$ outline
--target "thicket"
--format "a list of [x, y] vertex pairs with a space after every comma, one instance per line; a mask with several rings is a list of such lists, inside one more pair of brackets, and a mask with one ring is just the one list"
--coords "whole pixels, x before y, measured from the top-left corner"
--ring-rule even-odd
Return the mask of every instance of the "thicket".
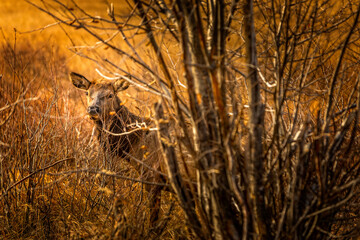
[[[360, 4], [353, 1], [162, 1], [135, 1], [127, 3], [130, 10], [127, 16], [117, 14], [117, 6], [108, 3], [106, 15], [98, 16], [89, 14], [74, 2], [71, 7], [59, 0], [31, 3], [65, 26], [85, 31], [98, 42], [90, 46], [73, 44], [72, 51], [96, 64], [101, 75], [110, 79], [130, 74], [129, 82], [160, 100], [154, 109], [153, 118], [157, 124], [167, 170], [168, 182], [175, 193], [163, 196], [164, 210], [158, 225], [153, 229], [148, 226], [146, 205], [135, 203], [143, 201], [142, 184], [130, 180], [124, 181], [124, 176], [131, 176], [131, 170], [122, 164], [109, 163], [98, 149], [89, 124], [79, 113], [75, 95], [59, 95], [57, 88], [50, 91], [48, 83], [66, 76], [53, 74], [48, 81], [40, 81], [36, 75], [25, 75], [29, 81], [25, 81], [21, 71], [31, 65], [24, 64], [19, 71], [14, 67], [21, 59], [14, 47], [7, 47], [11, 57], [2, 59], [10, 68], [1, 81], [2, 119], [1, 172], [3, 236], [32, 236], [34, 226], [41, 228], [43, 236], [118, 238], [143, 238], [258, 239], [350, 239], [359, 236], [360, 189], [359, 128], [360, 95], [359, 74], [359, 24]], [[39, 83], [45, 84], [50, 97], [35, 99], [26, 86], [40, 90]], [[193, 160], [196, 179], [180, 173], [179, 165]], [[55, 219], [60, 219], [62, 224], [55, 224]]]

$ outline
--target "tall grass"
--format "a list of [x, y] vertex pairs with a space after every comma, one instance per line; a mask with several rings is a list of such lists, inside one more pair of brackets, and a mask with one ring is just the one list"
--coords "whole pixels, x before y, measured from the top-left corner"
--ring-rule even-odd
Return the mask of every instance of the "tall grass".
[[151, 206], [148, 206], [146, 194], [141, 183], [131, 180], [136, 178], [136, 173], [122, 162], [108, 159], [98, 146], [91, 123], [87, 118], [85, 113], [84, 100], [67, 79], [66, 59], [57, 46], [48, 43], [39, 44], [35, 47], [26, 41], [4, 39], [5, 44], [0, 47], [0, 71], [2, 75], [0, 83], [0, 238], [11, 239], [65, 239], [96, 238], [100, 239], [121, 238], [135, 239], [156, 237], [176, 239], [188, 234], [184, 224], [184, 218], [170, 194], [163, 197], [163, 210], [158, 226], [149, 227], [148, 216]]

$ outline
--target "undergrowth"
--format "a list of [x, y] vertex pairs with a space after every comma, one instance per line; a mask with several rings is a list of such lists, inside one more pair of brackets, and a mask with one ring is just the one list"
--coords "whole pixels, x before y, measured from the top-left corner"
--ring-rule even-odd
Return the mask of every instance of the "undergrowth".
[[99, 148], [93, 132], [92, 126], [85, 113], [84, 100], [70, 85], [67, 75], [66, 59], [55, 46], [48, 43], [40, 44], [33, 48], [29, 42], [12, 41], [6, 40], [0, 49], [0, 73], [2, 77], [0, 83], [0, 238], [9, 239], [129, 239], [146, 239], [157, 238], [166, 239], [191, 238], [184, 224], [184, 218], [173, 196], [165, 193], [162, 199], [162, 213], [157, 225], [150, 228], [148, 216], [151, 206], [147, 205], [146, 193], [142, 184], [131, 180], [125, 180], [124, 177], [136, 178], [136, 174], [120, 161], [109, 160]]

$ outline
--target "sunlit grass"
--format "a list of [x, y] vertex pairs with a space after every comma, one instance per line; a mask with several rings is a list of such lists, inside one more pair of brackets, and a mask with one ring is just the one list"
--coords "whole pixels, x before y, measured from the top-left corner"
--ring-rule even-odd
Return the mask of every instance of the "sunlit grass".
[[[13, 44], [14, 39], [27, 41], [34, 47], [44, 44], [55, 44], [63, 54], [68, 57], [66, 64], [74, 70], [81, 71], [88, 71], [94, 68], [94, 64], [92, 62], [75, 55], [68, 49], [74, 49], [74, 46], [95, 45], [98, 40], [90, 36], [84, 30], [76, 30], [59, 24], [57, 20], [36, 8], [29, 3], [23, 0], [16, 1], [8, 0], [2, 0], [0, 3], [0, 24], [4, 37]], [[106, 13], [108, 7], [104, 1], [93, 1], [80, 0], [75, 1], [79, 6], [84, 8], [88, 13], [97, 16], [107, 17]], [[112, 1], [118, 14], [123, 15], [127, 14], [129, 10], [128, 4], [123, 0]], [[64, 1], [65, 6], [75, 8], [72, 1]], [[40, 1], [33, 0], [32, 3], [44, 8]], [[60, 8], [56, 7], [54, 11], [59, 14], [63, 14]], [[74, 13], [80, 16], [85, 15], [74, 9]], [[0, 42], [4, 43], [5, 39], [1, 37]], [[93, 69], [91, 73], [95, 76]]]
[[[95, 62], [78, 56], [75, 52], [88, 54], [96, 60], [109, 59], [146, 82], [156, 85], [156, 81], [152, 75], [128, 59], [99, 44], [97, 39], [89, 35], [82, 28], [78, 30], [57, 24], [54, 19], [24, 1], [2, 0], [0, 4], [0, 24], [3, 36], [0, 37], [0, 74], [4, 75], [0, 83], [0, 108], [16, 102], [21, 97], [13, 112], [11, 107], [0, 112], [0, 123], [10, 117], [4, 125], [0, 127], [0, 160], [2, 199], [0, 199], [0, 237], [12, 239], [27, 238], [50, 238], [63, 239], [102, 236], [106, 239], [110, 238], [115, 234], [126, 234], [128, 238], [137, 239], [149, 237], [152, 233], [147, 219], [149, 208], [143, 186], [138, 183], [101, 175], [102, 169], [108, 169], [132, 177], [136, 177], [132, 169], [120, 162], [108, 162], [92, 134], [93, 126], [85, 111], [85, 96], [74, 88], [68, 80], [68, 73], [72, 71], [78, 72], [91, 79], [100, 77], [94, 69], [99, 67]], [[166, 239], [186, 237], [191, 238], [184, 225], [185, 219], [173, 196], [166, 194], [163, 198], [163, 221], [167, 221], [169, 211], [170, 221], [163, 237]], [[167, 42], [166, 37], [159, 36], [164, 45], [163, 51], [180, 94], [186, 99], [187, 94], [183, 77], [183, 70], [179, 62], [181, 57], [179, 42]], [[121, 96], [126, 106], [136, 113], [151, 117], [151, 109], [156, 97], [134, 87], [130, 87], [128, 91]], [[130, 40], [137, 48], [143, 59], [158, 75], [163, 76], [146, 34], [140, 34]], [[102, 1], [75, 1], [90, 14], [106, 17], [107, 5]], [[302, 99], [303, 108], [315, 118], [322, 107], [323, 98], [309, 98]], [[118, 14], [125, 15], [130, 12], [125, 0], [112, 1]], [[127, 53], [132, 51], [119, 34], [113, 41]], [[242, 39], [235, 36], [229, 43], [237, 47], [243, 44]], [[295, 104], [289, 100], [286, 104], [289, 115], [294, 112]], [[121, 205], [122, 216], [114, 214], [114, 207]], [[100, 36], [110, 36], [110, 32], [98, 30]], [[247, 105], [246, 96], [241, 96], [242, 105]], [[71, 1], [62, 1], [69, 7], [73, 6]], [[73, 10], [79, 17], [83, 14], [77, 10]], [[41, 1], [35, 0], [31, 2], [41, 5]], [[332, 62], [336, 63], [337, 54], [334, 55]], [[240, 69], [244, 67], [237, 57]], [[267, 103], [273, 105], [271, 98]], [[60, 9], [54, 10], [61, 15]], [[324, 42], [322, 46], [327, 46], [328, 42]]]
[[[120, 162], [110, 163], [99, 148], [95, 136], [91, 135], [93, 127], [85, 112], [85, 96], [75, 89], [68, 80], [68, 72], [75, 71], [82, 73], [91, 79], [99, 77], [95, 71], [96, 64], [78, 56], [73, 52], [74, 46], [95, 45], [97, 40], [87, 35], [84, 31], [53, 25], [56, 21], [24, 1], [2, 0], [0, 4], [0, 25], [2, 29], [1, 43], [0, 72], [2, 76], [0, 83], [0, 108], [15, 103], [13, 112], [11, 107], [0, 112], [0, 122], [7, 121], [1, 126], [0, 147], [1, 194], [0, 205], [0, 238], [11, 239], [50, 239], [68, 239], [89, 238], [100, 236], [104, 239], [119, 236], [135, 239], [148, 238], [154, 234], [148, 223], [149, 208], [143, 184], [105, 176], [95, 173], [111, 167], [111, 171], [121, 175], [137, 178], [132, 169]], [[187, 234], [183, 227], [184, 218], [173, 197], [166, 193], [162, 205], [163, 222], [172, 216], [163, 237], [166, 239]], [[122, 97], [130, 108], [150, 117], [151, 96], [132, 87]], [[102, 1], [91, 1], [84, 0], [75, 2], [92, 14], [106, 16], [107, 5]], [[125, 14], [128, 9], [123, 1], [112, 1], [119, 14]], [[109, 58], [119, 58], [100, 46], [97, 51]], [[115, 214], [114, 207], [121, 205], [121, 211]], [[129, 71], [133, 71], [134, 65], [127, 63]], [[136, 69], [136, 74], [145, 74]], [[71, 5], [71, 0], [65, 3]]]

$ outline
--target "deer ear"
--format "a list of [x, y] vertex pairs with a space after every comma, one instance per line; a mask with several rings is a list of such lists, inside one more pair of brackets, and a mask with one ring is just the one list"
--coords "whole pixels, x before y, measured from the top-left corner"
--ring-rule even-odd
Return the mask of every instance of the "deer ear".
[[[116, 93], [117, 92], [125, 90], [130, 86], [130, 83], [126, 80], [122, 78], [118, 78], [120, 79], [115, 80], [115, 82], [113, 82], [113, 86]], [[129, 76], [125, 76], [129, 78], [131, 77]]]
[[73, 72], [71, 72], [69, 76], [74, 86], [80, 89], [84, 90], [88, 90], [91, 84], [92, 83], [83, 76], [77, 73]]

